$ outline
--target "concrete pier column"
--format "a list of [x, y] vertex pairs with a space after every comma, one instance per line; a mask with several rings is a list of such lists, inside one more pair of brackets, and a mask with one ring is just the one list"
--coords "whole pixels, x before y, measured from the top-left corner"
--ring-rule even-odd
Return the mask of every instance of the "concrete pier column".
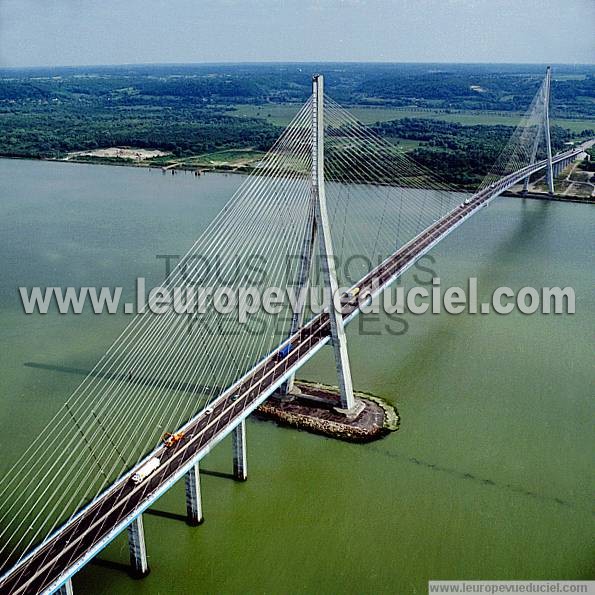
[[130, 559], [132, 568], [131, 573], [134, 577], [140, 578], [148, 575], [149, 571], [143, 525], [142, 515], [139, 515], [128, 527], [128, 532]]
[[523, 185], [522, 194], [526, 194], [528, 191], [530, 176], [527, 176], [524, 180]]
[[232, 432], [233, 452], [233, 474], [235, 479], [239, 481], [246, 481], [247, 477], [247, 466], [246, 443], [245, 420], [242, 420], [234, 429]]
[[200, 482], [199, 463], [197, 462], [186, 475], [185, 485], [187, 516], [187, 524], [191, 526], [197, 526], [203, 523], [203, 516], [201, 496]]
[[55, 595], [73, 595], [73, 588], [71, 579], [68, 579], [59, 589], [55, 591]]

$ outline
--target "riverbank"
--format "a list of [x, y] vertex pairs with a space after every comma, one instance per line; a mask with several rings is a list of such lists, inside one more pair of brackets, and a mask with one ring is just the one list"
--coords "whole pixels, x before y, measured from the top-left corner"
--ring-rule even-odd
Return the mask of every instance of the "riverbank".
[[136, 160], [113, 157], [104, 158], [98, 157], [86, 157], [82, 158], [72, 157], [65, 158], [23, 157], [4, 155], [0, 155], [0, 159], [8, 159], [20, 161], [36, 161], [60, 163], [85, 164], [160, 170], [164, 173], [179, 171], [190, 172], [199, 174], [210, 172], [231, 173], [250, 174], [256, 167], [242, 163], [236, 164], [227, 163], [195, 164], [186, 162], [158, 163], [148, 160]]
[[[64, 158], [43, 158], [7, 156], [0, 155], [0, 159], [10, 159], [20, 161], [39, 161], [57, 163], [85, 164], [159, 170], [164, 174], [170, 173], [172, 175], [180, 171], [198, 176], [208, 173], [230, 173], [247, 175], [258, 169], [256, 165], [259, 161], [255, 161], [253, 165], [223, 163], [204, 165], [179, 162], [160, 164], [147, 160], [133, 160], [117, 158], [78, 158], [74, 157]], [[595, 197], [584, 197], [567, 194], [563, 195], [557, 194], [553, 197], [546, 193], [534, 192], [525, 193], [509, 190], [502, 193], [502, 196], [547, 200], [585, 204], [595, 204]], [[473, 189], [453, 188], [452, 192], [473, 193]], [[428, 189], [432, 188], [428, 184]]]
[[545, 193], [528, 192], [528, 193], [509, 191], [502, 192], [502, 196], [506, 196], [511, 197], [553, 201], [560, 202], [567, 202], [583, 204], [595, 204], [595, 197], [580, 197], [572, 195], [562, 195], [558, 194], [552, 195]]
[[[83, 159], [75, 158], [44, 158], [5, 156], [0, 155], [0, 159], [11, 159], [23, 161], [37, 161], [57, 163], [89, 164], [107, 166], [128, 167], [139, 169], [159, 170], [164, 174], [174, 175], [178, 172], [192, 173], [197, 177], [207, 173], [219, 173], [248, 175], [257, 170], [260, 159], [250, 164], [237, 164], [221, 163], [204, 165], [179, 162], [163, 164], [145, 161], [136, 161], [113, 158], [106, 159], [98, 158], [87, 158]], [[470, 194], [474, 192], [474, 188], [451, 187], [448, 191]], [[429, 190], [435, 190], [435, 181], [427, 180], [425, 187]], [[423, 179], [419, 176], [414, 187], [419, 189]], [[405, 187], [409, 186], [405, 180], [399, 180], [398, 186]], [[381, 182], [380, 185], [391, 186], [386, 182]], [[331, 181], [327, 176], [327, 181]]]

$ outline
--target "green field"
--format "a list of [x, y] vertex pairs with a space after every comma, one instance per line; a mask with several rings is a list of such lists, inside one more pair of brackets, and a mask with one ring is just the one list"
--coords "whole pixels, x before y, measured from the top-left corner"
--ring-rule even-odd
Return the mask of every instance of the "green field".
[[400, 138], [390, 137], [386, 137], [386, 141], [387, 140], [397, 146], [401, 149], [405, 151], [411, 151], [424, 144], [420, 141]]
[[[447, 112], [443, 110], [426, 110], [358, 106], [349, 108], [350, 113], [365, 124], [407, 118], [421, 118], [436, 119], [468, 125], [501, 125], [516, 126], [522, 115], [518, 113], [484, 112], [471, 110], [465, 111]], [[296, 114], [301, 106], [296, 104], [273, 104], [257, 105], [247, 104], [237, 106], [235, 112], [229, 112], [239, 117], [255, 117], [262, 118], [275, 125], [286, 126]], [[586, 129], [595, 129], [595, 119], [551, 119], [554, 124], [568, 129], [575, 133], [579, 133]]]
[[230, 166], [237, 166], [249, 164], [262, 158], [264, 153], [250, 149], [236, 149], [222, 150], [214, 152], [183, 159], [182, 161], [187, 164], [209, 166], [219, 166], [223, 165]]

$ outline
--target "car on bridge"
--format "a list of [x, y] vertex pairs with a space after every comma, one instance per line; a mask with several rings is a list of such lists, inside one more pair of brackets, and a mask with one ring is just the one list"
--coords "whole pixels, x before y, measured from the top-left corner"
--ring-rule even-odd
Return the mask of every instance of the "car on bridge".
[[292, 343], [289, 343], [283, 347], [277, 352], [276, 356], [276, 360], [277, 362], [281, 361], [287, 357], [293, 348], [293, 347]]
[[341, 296], [341, 303], [343, 306], [348, 304], [352, 302], [357, 296], [360, 292], [360, 288], [357, 286], [352, 289], [348, 291], [343, 293]]
[[162, 438], [164, 445], [168, 448], [172, 447], [183, 439], [185, 433], [181, 431], [176, 433], [165, 433]]

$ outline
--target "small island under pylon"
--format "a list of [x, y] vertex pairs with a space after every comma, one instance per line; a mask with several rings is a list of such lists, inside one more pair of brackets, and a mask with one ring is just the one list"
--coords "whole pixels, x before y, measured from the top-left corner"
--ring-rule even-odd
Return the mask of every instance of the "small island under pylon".
[[354, 395], [358, 406], [354, 415], [346, 415], [339, 410], [340, 397], [338, 387], [296, 380], [291, 394], [278, 394], [270, 398], [256, 409], [256, 416], [263, 419], [272, 420], [283, 426], [288, 426], [313, 433], [351, 442], [368, 442], [379, 439], [399, 428], [400, 419], [396, 408], [382, 399], [366, 393], [355, 391]]

